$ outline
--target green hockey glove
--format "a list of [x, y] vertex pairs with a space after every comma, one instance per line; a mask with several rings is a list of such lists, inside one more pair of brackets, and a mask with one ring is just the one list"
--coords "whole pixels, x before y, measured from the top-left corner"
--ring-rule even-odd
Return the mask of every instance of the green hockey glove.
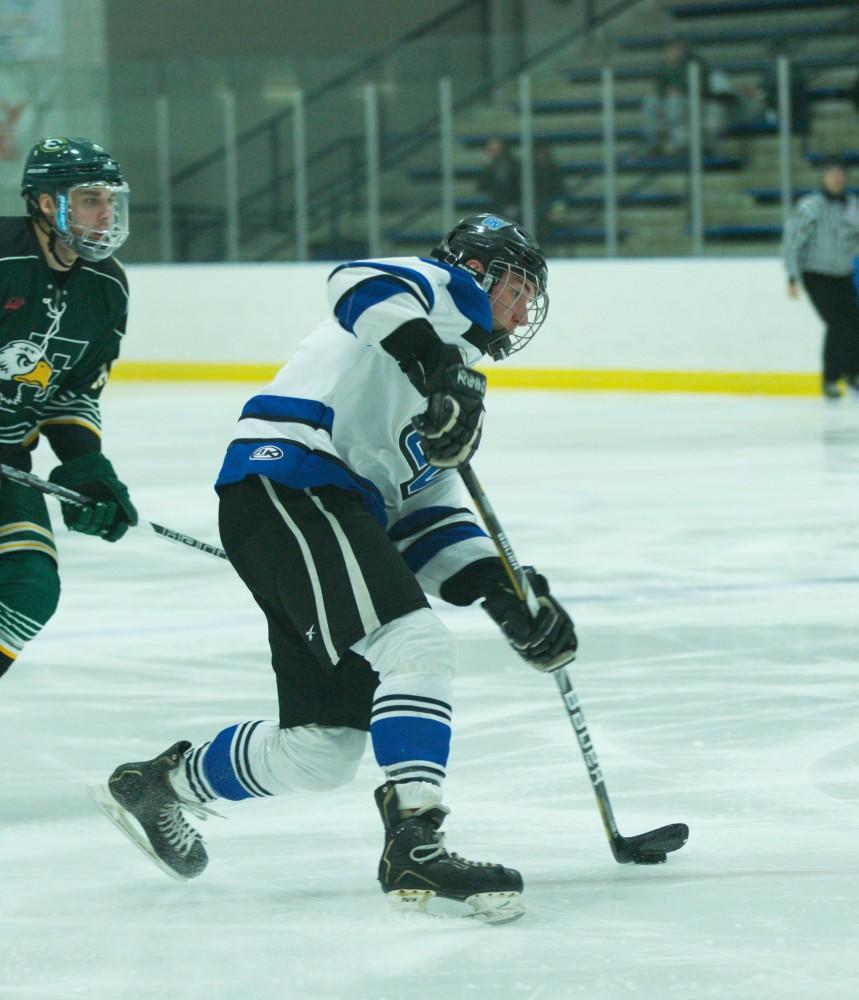
[[81, 455], [66, 461], [52, 470], [48, 479], [56, 484], [82, 493], [94, 501], [88, 507], [76, 507], [66, 504], [62, 506], [63, 519], [67, 527], [72, 530], [99, 536], [107, 541], [114, 542], [123, 536], [130, 525], [136, 525], [138, 521], [137, 511], [131, 502], [127, 488], [117, 477], [110, 461], [102, 453], [95, 452]]

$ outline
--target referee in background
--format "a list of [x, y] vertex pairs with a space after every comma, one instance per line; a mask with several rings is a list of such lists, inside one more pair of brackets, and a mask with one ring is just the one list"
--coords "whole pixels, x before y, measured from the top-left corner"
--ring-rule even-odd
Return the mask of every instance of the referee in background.
[[859, 295], [854, 277], [854, 259], [859, 253], [859, 200], [846, 192], [847, 176], [844, 163], [839, 158], [829, 158], [822, 163], [821, 190], [810, 193], [799, 200], [785, 227], [783, 252], [788, 278], [788, 295], [795, 299], [799, 297], [798, 283], [802, 283], [816, 311], [826, 325], [823, 353], [823, 394], [830, 399], [841, 398], [840, 380], [845, 379], [850, 387], [859, 393]]

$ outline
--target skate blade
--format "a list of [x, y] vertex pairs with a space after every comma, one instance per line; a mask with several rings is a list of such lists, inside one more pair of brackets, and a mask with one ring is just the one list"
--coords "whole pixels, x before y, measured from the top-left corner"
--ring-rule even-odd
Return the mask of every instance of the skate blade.
[[506, 923], [517, 919], [524, 915], [526, 909], [519, 892], [510, 891], [508, 892], [494, 892], [480, 893], [467, 897], [465, 901], [475, 911], [469, 916], [487, 924]]
[[178, 881], [185, 882], [189, 880], [172, 869], [161, 860], [153, 850], [142, 828], [134, 817], [118, 803], [111, 793], [107, 785], [89, 785], [86, 790], [93, 802], [114, 825], [159, 868], [170, 877]]
[[519, 892], [496, 892], [476, 893], [463, 900], [455, 900], [439, 896], [432, 890], [403, 890], [392, 890], [385, 895], [389, 903], [399, 913], [421, 913], [434, 918], [442, 918], [451, 917], [474, 920], [487, 924], [510, 922], [522, 916], [526, 911]]

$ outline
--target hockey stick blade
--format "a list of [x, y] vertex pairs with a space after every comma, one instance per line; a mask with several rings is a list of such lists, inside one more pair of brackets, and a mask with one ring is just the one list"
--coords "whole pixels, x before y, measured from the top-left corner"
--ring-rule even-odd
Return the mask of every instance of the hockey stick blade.
[[620, 835], [610, 841], [615, 859], [620, 863], [657, 864], [667, 861], [667, 854], [679, 850], [688, 841], [689, 829], [685, 823], [672, 824], [632, 837], [624, 837]]

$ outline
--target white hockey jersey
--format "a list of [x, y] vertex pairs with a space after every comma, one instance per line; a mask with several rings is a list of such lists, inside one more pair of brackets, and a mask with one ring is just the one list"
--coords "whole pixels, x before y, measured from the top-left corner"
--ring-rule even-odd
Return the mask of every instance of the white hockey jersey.
[[351, 262], [335, 269], [328, 278], [329, 317], [297, 346], [295, 353], [270, 384], [247, 402], [240, 416], [237, 435], [230, 444], [216, 486], [259, 474], [296, 489], [330, 485], [360, 493], [372, 515], [384, 526], [426, 591], [437, 596], [440, 585], [470, 562], [495, 555], [494, 547], [466, 505], [467, 495], [455, 470], [440, 470], [426, 464], [411, 418], [425, 411], [427, 404], [382, 342], [414, 320], [428, 321], [441, 341], [457, 346], [465, 364], [473, 365], [482, 357], [493, 326], [488, 296], [466, 271], [429, 259], [410, 257]]

